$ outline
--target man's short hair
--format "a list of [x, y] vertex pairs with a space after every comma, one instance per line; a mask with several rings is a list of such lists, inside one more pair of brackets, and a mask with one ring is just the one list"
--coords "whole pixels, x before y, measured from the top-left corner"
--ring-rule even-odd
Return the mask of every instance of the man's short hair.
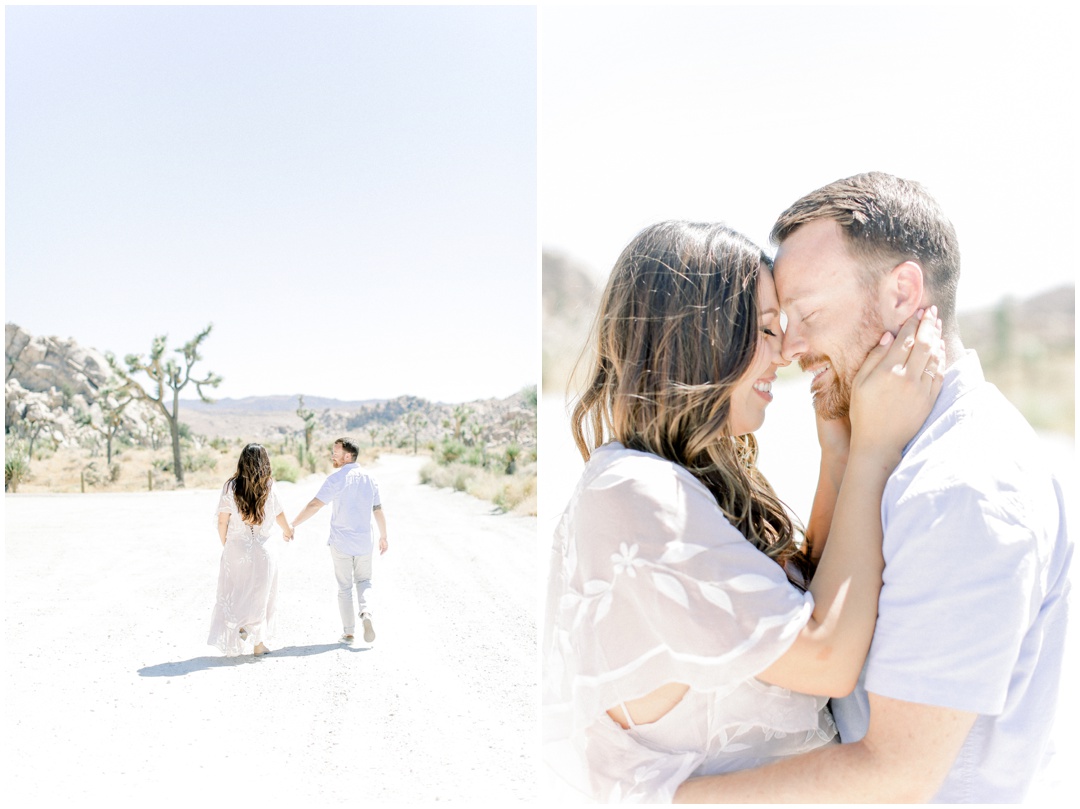
[[345, 453], [350, 454], [354, 460], [358, 458], [359, 453], [359, 449], [358, 445], [348, 438], [339, 438], [333, 443], [336, 445], [340, 445]]
[[853, 254], [867, 263], [868, 276], [864, 279], [868, 284], [907, 259], [917, 261], [922, 268], [931, 301], [937, 304], [941, 319], [947, 324], [954, 319], [956, 291], [960, 272], [960, 252], [954, 228], [937, 203], [920, 184], [880, 172], [869, 172], [833, 182], [801, 198], [780, 215], [770, 235], [773, 244], [779, 244], [803, 224], [822, 219], [831, 219], [839, 224]]

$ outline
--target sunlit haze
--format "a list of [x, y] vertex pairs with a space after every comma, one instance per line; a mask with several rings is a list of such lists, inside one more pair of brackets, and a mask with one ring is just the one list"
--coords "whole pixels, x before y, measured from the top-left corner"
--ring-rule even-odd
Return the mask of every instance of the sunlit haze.
[[511, 395], [539, 376], [536, 263], [536, 12], [528, 7], [8, 6], [6, 15], [6, 318], [36, 335], [53, 335], [116, 354], [145, 353], [158, 333], [176, 347], [213, 322], [200, 368], [224, 375], [218, 397], [304, 393], [343, 399], [383, 398], [409, 394], [447, 402]]
[[773, 252], [767, 235], [778, 214], [798, 197], [833, 180], [869, 170], [882, 170], [923, 183], [941, 204], [957, 229], [964, 263], [958, 303], [961, 310], [988, 305], [1007, 295], [1024, 297], [1074, 280], [1074, 260], [1061, 243], [1075, 229], [1078, 133], [1073, 100], [1078, 69], [1073, 26], [1067, 25], [1060, 7], [979, 6], [849, 7], [544, 8], [542, 14], [541, 237], [544, 247], [565, 253], [605, 276], [624, 245], [645, 225], [665, 219], [723, 220]]

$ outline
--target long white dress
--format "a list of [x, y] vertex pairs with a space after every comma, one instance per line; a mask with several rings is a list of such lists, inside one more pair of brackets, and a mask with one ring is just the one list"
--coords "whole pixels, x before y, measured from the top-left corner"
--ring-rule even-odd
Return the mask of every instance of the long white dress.
[[[239, 655], [272, 638], [275, 622], [277, 579], [276, 549], [269, 541], [276, 517], [283, 509], [272, 486], [265, 505], [263, 522], [257, 525], [249, 525], [241, 518], [233, 493], [233, 485], [230, 480], [223, 488], [216, 513], [230, 513], [225, 542], [221, 555], [216, 603], [213, 612], [208, 642], [229, 656]], [[246, 639], [240, 637], [240, 628], [246, 631]]]
[[[677, 787], [688, 777], [750, 768], [836, 741], [836, 731], [825, 699], [766, 684], [755, 677], [788, 649], [813, 612], [813, 597], [790, 584], [780, 566], [756, 549], [727, 521], [709, 490], [682, 467], [655, 456], [609, 443], [594, 451], [557, 529], [552, 555], [544, 641], [543, 723], [545, 759], [554, 774], [595, 801], [669, 803]], [[690, 685], [688, 694], [661, 720], [625, 730], [609, 718], [606, 711], [672, 682]]]

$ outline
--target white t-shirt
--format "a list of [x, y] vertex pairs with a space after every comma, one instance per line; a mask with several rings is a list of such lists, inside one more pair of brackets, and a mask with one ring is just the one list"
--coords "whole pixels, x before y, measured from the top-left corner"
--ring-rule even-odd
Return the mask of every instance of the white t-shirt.
[[[836, 736], [824, 699], [765, 684], [754, 678], [788, 650], [813, 611], [813, 597], [790, 584], [781, 567], [754, 547], [728, 522], [708, 489], [683, 468], [656, 456], [611, 443], [594, 451], [557, 529], [552, 555], [545, 629], [543, 717], [546, 761], [558, 776], [589, 796], [602, 801], [669, 802], [678, 786], [688, 777], [744, 769], [821, 746]], [[676, 707], [657, 722], [624, 730], [605, 711], [643, 696], [670, 682], [686, 683], [691, 689]]]
[[375, 481], [355, 462], [343, 466], [328, 477], [316, 495], [316, 499], [332, 505], [331, 529], [327, 544], [335, 548], [338, 552], [352, 556], [367, 556], [373, 553], [372, 512], [374, 507], [381, 505], [378, 487]]
[[1069, 563], [1073, 549], [1067, 537], [1063, 494], [1040, 455], [1038, 438], [1012, 405], [984, 377], [976, 354], [970, 352], [946, 371], [944, 387], [933, 410], [886, 485], [882, 509], [885, 567], [876, 629], [862, 678], [854, 695], [831, 703], [843, 742], [856, 742], [866, 734], [869, 711], [866, 691], [894, 699], [973, 712], [979, 715], [944, 783], [931, 802], [1020, 803], [1043, 759], [1055, 710], [1066, 625]]

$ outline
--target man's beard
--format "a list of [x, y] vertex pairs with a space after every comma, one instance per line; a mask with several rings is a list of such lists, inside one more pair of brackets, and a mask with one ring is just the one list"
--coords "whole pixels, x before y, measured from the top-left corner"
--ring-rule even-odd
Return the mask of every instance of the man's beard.
[[816, 412], [827, 421], [845, 418], [849, 415], [853, 380], [869, 352], [878, 344], [885, 328], [879, 313], [868, 298], [864, 303], [861, 319], [845, 343], [853, 348], [841, 358], [843, 365], [838, 365], [832, 357], [818, 354], [804, 356], [800, 361], [800, 366], [805, 369], [826, 361], [833, 373], [833, 380], [827, 386], [813, 392], [813, 401]]

